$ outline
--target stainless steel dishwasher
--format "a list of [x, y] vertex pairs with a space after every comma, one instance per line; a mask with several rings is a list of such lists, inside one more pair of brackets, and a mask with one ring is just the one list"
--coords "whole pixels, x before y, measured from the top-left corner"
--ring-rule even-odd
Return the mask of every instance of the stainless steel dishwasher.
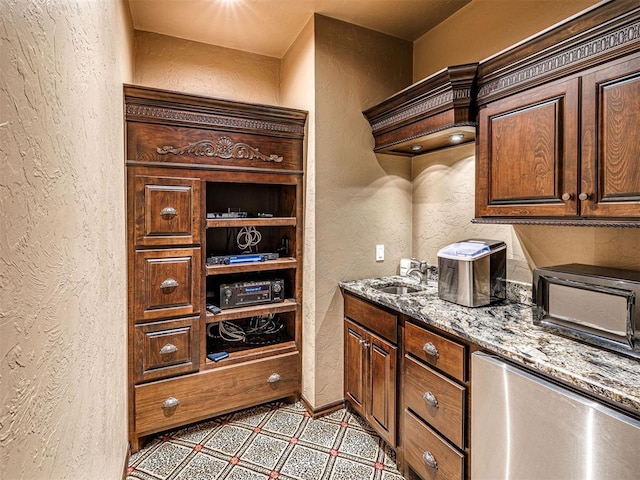
[[640, 478], [640, 421], [516, 367], [488, 354], [477, 352], [472, 355], [471, 436], [471, 479], [476, 480], [488, 479], [539, 480], [579, 479], [584, 480], [636, 480]]

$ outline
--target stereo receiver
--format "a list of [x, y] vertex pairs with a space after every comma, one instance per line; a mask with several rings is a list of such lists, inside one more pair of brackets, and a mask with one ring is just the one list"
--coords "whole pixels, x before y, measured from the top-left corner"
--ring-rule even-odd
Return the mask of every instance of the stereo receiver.
[[220, 285], [220, 308], [222, 309], [263, 304], [282, 302], [284, 299], [284, 280], [280, 279], [245, 282], [241, 282]]

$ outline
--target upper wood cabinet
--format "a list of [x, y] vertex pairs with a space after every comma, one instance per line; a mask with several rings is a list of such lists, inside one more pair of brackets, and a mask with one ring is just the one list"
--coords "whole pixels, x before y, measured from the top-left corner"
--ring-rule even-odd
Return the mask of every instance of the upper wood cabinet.
[[486, 222], [640, 226], [640, 142], [636, 133], [640, 130], [640, 7], [636, 1], [621, 0], [600, 5], [592, 10], [481, 64], [478, 77], [478, 125], [476, 179], [476, 221]]
[[370, 124], [375, 141], [374, 152], [411, 156], [420, 155], [430, 151], [475, 140], [475, 113], [473, 101], [475, 93], [475, 80], [478, 63], [449, 67], [405, 89], [363, 112]]

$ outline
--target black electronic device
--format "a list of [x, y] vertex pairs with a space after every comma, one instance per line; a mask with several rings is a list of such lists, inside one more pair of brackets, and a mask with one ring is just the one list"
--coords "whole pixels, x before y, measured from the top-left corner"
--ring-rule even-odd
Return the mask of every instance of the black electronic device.
[[241, 282], [220, 285], [220, 308], [224, 309], [254, 305], [283, 302], [284, 298], [284, 279]]
[[212, 313], [213, 314], [217, 314], [221, 312], [221, 310], [218, 306], [211, 304], [208, 303], [206, 306], [206, 310]]
[[249, 213], [241, 211], [229, 211], [227, 212], [215, 212], [207, 213], [207, 219], [230, 218], [247, 218]]
[[275, 260], [279, 258], [279, 253], [256, 253], [254, 254], [245, 254], [233, 255], [213, 256], [207, 257], [206, 263], [208, 266], [217, 265], [229, 265], [249, 263], [262, 262], [270, 260]]

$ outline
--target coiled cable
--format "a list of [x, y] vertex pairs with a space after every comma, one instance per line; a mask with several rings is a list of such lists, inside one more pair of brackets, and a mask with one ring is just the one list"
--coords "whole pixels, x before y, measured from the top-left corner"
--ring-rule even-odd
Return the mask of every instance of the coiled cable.
[[240, 250], [245, 251], [252, 252], [252, 248], [258, 245], [262, 238], [261, 233], [253, 226], [246, 226], [242, 227], [237, 235], [236, 240], [237, 245]]

